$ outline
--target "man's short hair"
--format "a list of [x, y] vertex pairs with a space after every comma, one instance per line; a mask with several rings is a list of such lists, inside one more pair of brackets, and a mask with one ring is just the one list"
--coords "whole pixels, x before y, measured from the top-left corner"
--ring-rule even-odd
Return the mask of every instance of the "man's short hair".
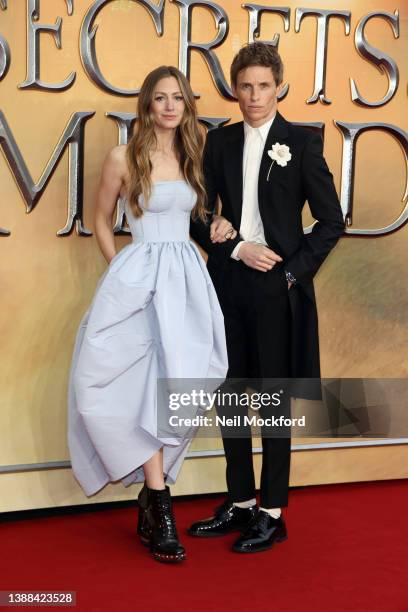
[[241, 48], [234, 58], [230, 68], [231, 83], [236, 88], [238, 72], [250, 66], [262, 66], [271, 68], [276, 85], [281, 84], [283, 79], [283, 63], [278, 52], [272, 45], [261, 42], [256, 42], [248, 44]]

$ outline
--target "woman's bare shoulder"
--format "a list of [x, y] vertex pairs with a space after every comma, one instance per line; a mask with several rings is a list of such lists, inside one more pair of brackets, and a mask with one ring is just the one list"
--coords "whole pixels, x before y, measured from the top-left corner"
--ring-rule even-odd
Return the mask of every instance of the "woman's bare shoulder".
[[126, 153], [127, 145], [117, 145], [110, 150], [107, 155], [107, 161], [108, 159], [111, 163], [120, 164], [125, 164], [126, 166]]
[[126, 145], [118, 145], [109, 150], [106, 155], [104, 162], [104, 171], [108, 171], [110, 173], [118, 174], [123, 177], [127, 176], [128, 172], [128, 168], [126, 158]]

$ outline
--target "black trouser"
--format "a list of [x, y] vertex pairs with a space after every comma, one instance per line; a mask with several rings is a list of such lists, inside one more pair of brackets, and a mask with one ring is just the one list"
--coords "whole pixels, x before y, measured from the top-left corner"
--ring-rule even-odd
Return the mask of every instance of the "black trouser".
[[[287, 284], [284, 271], [278, 264], [269, 272], [261, 272], [248, 267], [242, 262], [230, 259], [222, 288], [218, 293], [224, 317], [229, 363], [227, 380], [220, 390], [242, 392], [248, 386], [258, 391], [279, 392], [282, 385], [274, 386], [268, 379], [287, 379], [290, 375], [290, 308]], [[243, 426], [243, 416], [248, 412], [247, 408], [237, 404], [231, 407], [216, 407], [219, 415], [241, 415], [241, 425], [239, 429], [225, 426], [221, 428], [227, 465], [226, 478], [230, 500], [236, 502], [248, 500], [255, 496], [255, 483], [252, 456], [252, 442], [250, 425]], [[261, 506], [269, 508], [288, 505], [288, 488], [290, 465], [290, 428], [263, 427], [261, 431], [263, 448], [260, 497]], [[290, 397], [284, 392], [281, 396], [280, 407], [268, 406], [259, 410], [259, 416], [290, 416]], [[250, 415], [257, 414], [249, 410]], [[228, 379], [242, 379], [235, 381]]]

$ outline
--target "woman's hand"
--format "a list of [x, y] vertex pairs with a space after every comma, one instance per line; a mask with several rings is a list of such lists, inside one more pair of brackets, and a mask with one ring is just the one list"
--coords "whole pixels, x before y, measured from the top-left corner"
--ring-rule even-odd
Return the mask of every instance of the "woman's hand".
[[233, 227], [231, 223], [221, 215], [214, 215], [213, 220], [210, 227], [210, 237], [213, 243], [219, 243], [224, 242], [229, 239], [234, 239], [237, 235], [237, 231]]

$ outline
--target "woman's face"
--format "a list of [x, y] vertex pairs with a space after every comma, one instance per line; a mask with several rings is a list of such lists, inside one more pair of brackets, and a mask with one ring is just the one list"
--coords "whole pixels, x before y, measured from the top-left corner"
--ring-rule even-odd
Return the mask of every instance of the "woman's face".
[[185, 107], [185, 103], [176, 78], [172, 76], [163, 78], [158, 81], [154, 89], [152, 100], [150, 107], [150, 111], [156, 126], [163, 129], [175, 129], [181, 122]]

